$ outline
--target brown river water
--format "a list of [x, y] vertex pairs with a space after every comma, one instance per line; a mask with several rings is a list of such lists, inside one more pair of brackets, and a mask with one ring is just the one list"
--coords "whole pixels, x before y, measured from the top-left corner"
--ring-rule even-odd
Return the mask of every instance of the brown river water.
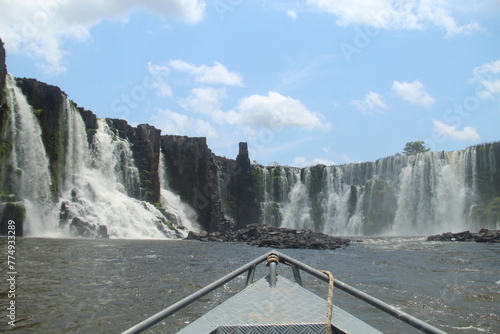
[[[2, 238], [3, 253], [0, 298], [1, 307], [0, 333], [119, 333], [237, 268], [270, 250], [241, 244], [169, 240], [121, 240], [16, 238], [15, 268], [15, 282], [9, 279], [7, 238]], [[330, 251], [310, 250], [283, 250], [282, 252], [317, 269], [329, 270], [339, 279], [449, 333], [500, 333], [500, 244], [426, 242], [423, 238], [373, 238], [353, 243], [347, 248]], [[174, 333], [242, 288], [247, 277], [243, 276], [208, 295], [159, 324], [147, 333]], [[389, 333], [420, 333], [411, 327], [337, 289], [334, 293], [334, 303], [380, 330]], [[306, 287], [326, 298], [327, 285], [303, 272], [302, 277]], [[288, 267], [279, 265], [278, 275], [293, 277]], [[268, 269], [261, 264], [255, 278], [266, 274]], [[11, 322], [9, 315], [15, 315], [15, 321]], [[10, 306], [14, 300], [15, 311]]]

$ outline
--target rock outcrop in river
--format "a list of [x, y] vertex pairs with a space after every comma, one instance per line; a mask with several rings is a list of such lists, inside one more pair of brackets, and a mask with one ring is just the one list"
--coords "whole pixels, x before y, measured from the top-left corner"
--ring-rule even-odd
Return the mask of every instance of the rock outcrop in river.
[[487, 242], [500, 242], [500, 230], [482, 229], [476, 233], [472, 233], [469, 231], [465, 231], [456, 233], [448, 232], [438, 235], [429, 236], [426, 241], [464, 241]]
[[244, 242], [253, 246], [274, 248], [279, 249], [295, 248], [304, 249], [334, 249], [347, 247], [350, 243], [350, 239], [335, 237], [316, 232], [309, 230], [297, 230], [286, 228], [275, 228], [259, 224], [248, 224], [246, 229], [230, 230], [222, 232], [211, 232], [213, 233], [204, 232], [198, 233], [190, 232], [187, 238], [189, 240], [193, 240], [217, 242]]

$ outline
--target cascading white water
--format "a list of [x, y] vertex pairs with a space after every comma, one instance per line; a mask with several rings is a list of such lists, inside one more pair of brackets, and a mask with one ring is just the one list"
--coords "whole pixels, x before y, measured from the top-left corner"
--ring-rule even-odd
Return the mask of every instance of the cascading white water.
[[[329, 234], [346, 235], [380, 234], [385, 235], [425, 235], [465, 229], [471, 224], [471, 209], [477, 201], [476, 194], [477, 180], [476, 161], [476, 149], [471, 148], [464, 151], [424, 153], [409, 157], [398, 155], [378, 160], [372, 163], [365, 163], [336, 166], [310, 167], [301, 170], [293, 167], [268, 167], [262, 169], [264, 196], [261, 214], [266, 224], [272, 216], [272, 226], [278, 226], [311, 229]], [[311, 175], [316, 180], [311, 182]], [[270, 208], [275, 210], [271, 215]]]
[[83, 224], [87, 227], [94, 227], [97, 235], [99, 226], [105, 225], [110, 237], [119, 238], [134, 238], [138, 239], [176, 237], [176, 232], [169, 229], [162, 214], [152, 204], [134, 199], [128, 195], [127, 191], [132, 191], [131, 187], [138, 187], [138, 172], [134, 163], [128, 142], [115, 136], [111, 131], [104, 120], [98, 120], [98, 128], [94, 136], [92, 150], [88, 146], [85, 126], [78, 112], [67, 100], [67, 127], [72, 131], [67, 133], [70, 139], [67, 143], [65, 160], [63, 164], [65, 168], [62, 172], [66, 177], [60, 189], [61, 197], [59, 203], [62, 218], [66, 221], [65, 228], [70, 229], [72, 225]]
[[310, 180], [310, 175], [308, 175], [306, 170], [305, 182], [301, 182], [301, 171], [298, 169], [287, 170], [282, 167], [280, 173], [284, 174], [281, 184], [286, 185], [289, 190], [286, 200], [281, 210], [283, 218], [282, 226], [295, 229], [303, 228], [310, 229], [314, 229], [313, 221], [311, 218], [310, 200], [308, 192], [308, 180]]
[[164, 155], [160, 154], [159, 172], [161, 191], [160, 190], [162, 208], [166, 211], [170, 219], [174, 221], [176, 226], [183, 237], [186, 237], [189, 231], [199, 232], [200, 228], [197, 223], [197, 215], [195, 210], [190, 206], [182, 201], [179, 195], [175, 194], [169, 187], [166, 169], [166, 165]]
[[402, 169], [401, 174], [396, 215], [392, 233], [416, 235], [438, 233], [445, 231], [466, 229], [470, 221], [469, 208], [473, 205], [475, 197], [475, 181], [467, 182], [468, 175], [475, 175], [475, 155], [469, 148], [468, 150], [443, 153], [438, 152], [422, 154], [410, 157], [407, 166]]
[[140, 178], [138, 169], [135, 164], [129, 142], [117, 136], [112, 132], [104, 119], [98, 119], [98, 130], [94, 135], [94, 140], [91, 151], [92, 157], [92, 167], [101, 171], [104, 176], [113, 181], [119, 191], [128, 195], [131, 195], [139, 190], [140, 186]]
[[7, 75], [6, 81], [7, 95], [7, 103], [11, 111], [11, 130], [13, 148], [10, 158], [10, 163], [15, 172], [14, 179], [10, 181], [18, 191], [17, 195], [23, 201], [26, 211], [25, 233], [29, 235], [43, 235], [52, 234], [57, 231], [57, 224], [53, 218], [51, 208], [53, 207], [51, 191], [51, 177], [49, 169], [49, 163], [41, 137], [41, 129], [32, 109], [22, 92], [11, 75]]
[[[360, 224], [362, 218], [355, 215], [350, 218], [349, 211], [350, 205], [349, 201], [353, 195], [351, 185], [346, 182], [345, 168], [332, 166], [333, 167], [326, 167], [324, 173], [324, 188], [321, 194], [322, 198], [323, 217], [322, 221], [323, 225], [323, 233], [335, 235], [343, 234], [352, 235], [358, 235], [362, 233], [362, 225]], [[336, 222], [332, 225], [330, 222]]]

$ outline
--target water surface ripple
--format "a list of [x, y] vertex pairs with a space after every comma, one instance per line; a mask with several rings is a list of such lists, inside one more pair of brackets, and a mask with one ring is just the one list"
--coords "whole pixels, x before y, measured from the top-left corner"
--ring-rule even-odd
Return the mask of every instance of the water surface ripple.
[[[1, 329], [13, 333], [118, 333], [270, 250], [241, 244], [206, 243], [191, 241], [18, 238], [16, 246], [16, 327], [9, 326], [6, 310], [8, 304], [6, 273], [1, 281]], [[329, 270], [338, 278], [449, 333], [500, 333], [500, 244], [454, 243], [426, 242], [421, 238], [375, 238], [355, 243], [343, 250], [326, 251], [306, 250], [283, 250], [284, 253], [318, 269]], [[214, 292], [153, 328], [149, 333], [173, 333], [221, 302], [244, 285], [245, 277], [241, 275], [237, 280]], [[410, 327], [336, 289], [334, 299], [336, 304], [366, 321], [383, 332], [392, 333], [420, 333]], [[314, 292], [326, 297], [326, 285], [304, 273], [305, 285]], [[280, 275], [292, 277], [290, 269], [280, 264], [278, 271]], [[7, 273], [7, 255], [2, 258], [2, 272]], [[267, 267], [260, 266], [257, 275], [265, 275]], [[6, 238], [2, 238], [4, 247], [6, 253]]]

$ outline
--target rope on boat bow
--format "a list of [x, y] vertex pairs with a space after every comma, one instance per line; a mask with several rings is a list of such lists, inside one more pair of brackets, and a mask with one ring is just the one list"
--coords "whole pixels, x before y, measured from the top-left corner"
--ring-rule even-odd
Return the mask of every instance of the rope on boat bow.
[[267, 258], [266, 265], [267, 266], [268, 266], [273, 262], [279, 263], [280, 261], [279, 255], [276, 253], [270, 253]]
[[328, 271], [320, 271], [325, 274], [329, 277], [328, 297], [327, 310], [326, 330], [326, 334], [332, 334], [332, 319], [333, 297], [334, 281], [334, 277], [332, 273]]
[[[329, 279], [328, 293], [327, 306], [326, 332], [326, 334], [332, 334], [332, 321], [333, 301], [334, 279], [333, 274], [329, 271], [320, 271], [327, 275]], [[278, 253], [271, 252], [268, 256], [266, 262], [266, 266], [270, 266], [271, 262], [277, 264], [282, 262], [288, 265], [292, 265], [281, 259]], [[275, 277], [274, 279], [274, 283], [271, 283], [271, 287], [275, 285]], [[274, 275], [276, 274], [274, 270]]]

